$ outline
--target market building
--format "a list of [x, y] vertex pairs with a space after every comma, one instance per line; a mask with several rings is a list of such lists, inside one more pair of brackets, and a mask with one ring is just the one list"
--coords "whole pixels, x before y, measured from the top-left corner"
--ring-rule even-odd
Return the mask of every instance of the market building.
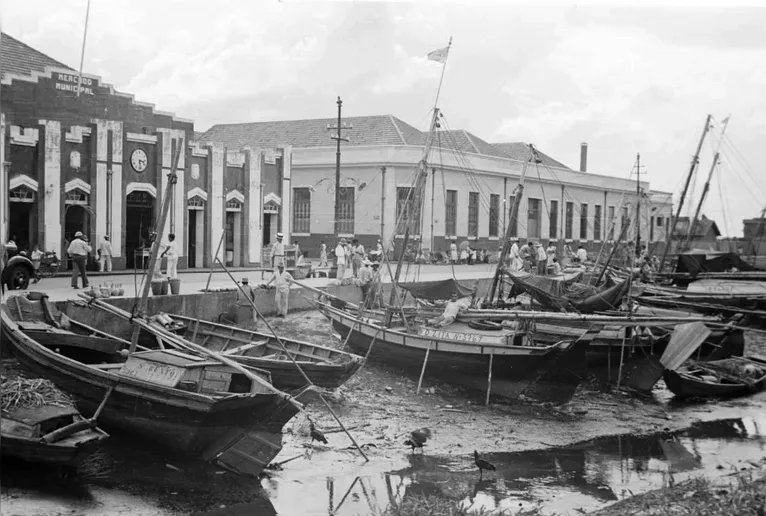
[[31, 250], [34, 245], [63, 257], [69, 242], [79, 230], [97, 244], [104, 235], [111, 236], [114, 269], [141, 267], [147, 262], [149, 238], [156, 222], [177, 147], [183, 148], [177, 167], [177, 183], [171, 188], [172, 204], [165, 235], [175, 233], [180, 252], [179, 268], [209, 266], [221, 238], [225, 239], [221, 254], [232, 266], [260, 262], [264, 223], [269, 233], [281, 223], [281, 175], [289, 176], [290, 148], [226, 148], [216, 143], [194, 145], [194, 122], [161, 111], [118, 91], [94, 75], [82, 74], [5, 34], [0, 49], [2, 126], [0, 147], [4, 173], [0, 182], [0, 231], [4, 239], [14, 238], [20, 249]]

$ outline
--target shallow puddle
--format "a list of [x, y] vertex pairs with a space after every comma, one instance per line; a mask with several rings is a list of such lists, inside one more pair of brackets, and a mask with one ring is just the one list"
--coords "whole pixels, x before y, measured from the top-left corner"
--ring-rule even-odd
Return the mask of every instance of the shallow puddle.
[[280, 478], [264, 479], [263, 485], [278, 513], [284, 515], [322, 515], [355, 516], [361, 514], [375, 514], [413, 494], [429, 494], [461, 501], [468, 507], [496, 510], [540, 509], [543, 513], [582, 514], [581, 510], [592, 510], [618, 500], [697, 476], [722, 477], [742, 468], [752, 468], [766, 456], [766, 417], [723, 420], [698, 424], [684, 432], [637, 436], [609, 437], [551, 450], [481, 455], [494, 464], [498, 470], [480, 475], [470, 455], [447, 458], [416, 454], [409, 457], [410, 467], [378, 475], [321, 477], [308, 482], [303, 474], [300, 480], [290, 480], [290, 471], [285, 471]]
[[498, 469], [479, 476], [469, 445], [464, 445], [459, 455], [447, 457], [404, 453], [395, 457], [375, 457], [367, 465], [317, 450], [310, 461], [297, 461], [261, 480], [233, 475], [213, 466], [178, 460], [147, 444], [113, 435], [89, 478], [66, 482], [59, 481], [52, 472], [36, 466], [25, 466], [2, 461], [3, 514], [26, 515], [80, 514], [89, 515], [188, 515], [214, 510], [211, 515], [255, 514], [355, 516], [378, 513], [414, 494], [428, 494], [453, 499], [473, 508], [508, 510], [538, 508], [548, 514], [579, 514], [631, 496], [698, 476], [719, 478], [742, 469], [753, 469], [766, 457], [766, 417], [722, 420], [700, 423], [683, 432], [636, 436], [608, 437], [556, 449], [510, 453], [481, 454]]

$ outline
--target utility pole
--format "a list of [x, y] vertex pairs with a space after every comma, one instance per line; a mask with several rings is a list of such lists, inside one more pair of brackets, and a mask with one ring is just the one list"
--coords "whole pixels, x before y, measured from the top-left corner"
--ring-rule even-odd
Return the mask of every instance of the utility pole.
[[640, 153], [637, 153], [636, 164], [636, 190], [637, 194], [636, 215], [636, 247], [635, 251], [637, 256], [640, 252], [641, 239], [640, 230], [640, 211], [641, 199], [640, 176], [641, 170], [640, 157]]
[[336, 135], [331, 135], [330, 138], [336, 140], [337, 144], [336, 157], [335, 186], [335, 198], [334, 221], [334, 232], [337, 238], [340, 233], [340, 170], [341, 148], [341, 142], [347, 142], [350, 140], [342, 136], [342, 129], [351, 129], [351, 126], [341, 125], [341, 119], [342, 101], [340, 97], [338, 97], [336, 102], [338, 107], [337, 126], [329, 128], [338, 130], [337, 131]]

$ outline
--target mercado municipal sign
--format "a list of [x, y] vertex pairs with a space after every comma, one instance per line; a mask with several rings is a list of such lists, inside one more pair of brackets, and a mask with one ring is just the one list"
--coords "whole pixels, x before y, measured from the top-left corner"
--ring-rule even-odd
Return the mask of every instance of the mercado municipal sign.
[[78, 86], [80, 83], [80, 79], [77, 74], [55, 73], [53, 77], [56, 90], [76, 93], [79, 87], [80, 91], [80, 94], [90, 95], [92, 96], [96, 94], [93, 92], [94, 83], [93, 79], [84, 76], [82, 77], [81, 86]]

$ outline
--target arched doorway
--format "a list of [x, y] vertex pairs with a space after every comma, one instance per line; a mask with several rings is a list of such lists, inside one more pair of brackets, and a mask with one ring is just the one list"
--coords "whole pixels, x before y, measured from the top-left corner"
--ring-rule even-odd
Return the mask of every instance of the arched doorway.
[[196, 193], [187, 200], [188, 217], [187, 236], [187, 246], [188, 267], [193, 268], [204, 267], [204, 215], [206, 194], [204, 192]]
[[[64, 237], [65, 241], [62, 249], [62, 253], [66, 258], [67, 268], [72, 269], [72, 263], [67, 254], [66, 254], [69, 243], [73, 240], [74, 236], [77, 232], [82, 232], [85, 236], [90, 237], [92, 226], [95, 222], [95, 214], [89, 205], [89, 194], [79, 188], [75, 188], [66, 193], [65, 200], [64, 231]], [[93, 254], [88, 256], [87, 269], [93, 268]], [[95, 242], [91, 242], [91, 246], [95, 246]]]
[[126, 265], [128, 269], [137, 268], [143, 268], [148, 262], [146, 255], [150, 247], [149, 236], [154, 224], [153, 219], [154, 203], [155, 199], [151, 192], [140, 190], [134, 190], [126, 195], [126, 222], [125, 233]]
[[[12, 187], [9, 193], [9, 209], [8, 234], [1, 237], [7, 240], [14, 238], [19, 251], [25, 250], [31, 251], [33, 243], [32, 240], [35, 233], [34, 229], [37, 224], [37, 192], [25, 184], [20, 184], [14, 188]], [[41, 246], [43, 242], [39, 242]]]

